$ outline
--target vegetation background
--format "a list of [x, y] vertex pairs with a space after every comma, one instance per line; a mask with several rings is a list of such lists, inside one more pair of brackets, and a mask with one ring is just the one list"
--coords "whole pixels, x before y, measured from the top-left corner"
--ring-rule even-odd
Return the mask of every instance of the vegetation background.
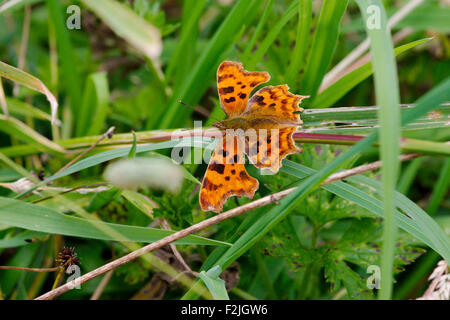
[[[295, 140], [305, 148], [302, 154], [288, 157], [278, 175], [262, 175], [249, 165], [249, 173], [260, 180], [256, 200], [294, 186], [299, 187], [283, 200], [245, 212], [250, 199], [229, 199], [224, 211], [242, 207], [245, 213], [224, 221], [154, 251], [82, 284], [80, 289], [66, 292], [58, 299], [375, 299], [413, 299], [421, 297], [448, 298], [450, 290], [443, 283], [428, 290], [428, 278], [439, 260], [450, 260], [449, 144], [450, 94], [450, 8], [448, 0], [357, 0], [79, 0], [6, 0], [0, 3], [0, 170], [0, 299], [34, 299], [76, 275], [76, 267], [84, 274], [166, 236], [183, 229], [216, 215], [199, 209], [198, 201], [199, 183], [208, 164], [184, 164], [175, 168], [167, 160], [175, 143], [170, 140], [171, 129], [192, 128], [194, 120], [202, 120], [205, 128], [224, 116], [217, 95], [215, 73], [221, 60], [241, 61], [247, 70], [266, 70], [272, 75], [270, 84], [288, 84], [292, 93], [312, 96], [302, 103], [304, 125]], [[345, 179], [319, 187], [336, 170], [347, 170]], [[182, 141], [199, 151], [212, 139], [207, 137], [203, 142], [191, 137]], [[356, 169], [382, 158], [384, 166], [373, 166], [365, 174], [354, 175]], [[119, 169], [109, 164], [122, 157], [125, 168]], [[400, 153], [413, 154], [403, 163], [397, 160]], [[449, 273], [445, 264], [434, 279]], [[179, 104], [180, 100], [194, 106], [194, 110]], [[381, 273], [381, 289], [374, 288]], [[114, 134], [103, 134], [114, 125]], [[170, 180], [165, 176], [178, 171]], [[386, 32], [388, 23], [393, 33]]]

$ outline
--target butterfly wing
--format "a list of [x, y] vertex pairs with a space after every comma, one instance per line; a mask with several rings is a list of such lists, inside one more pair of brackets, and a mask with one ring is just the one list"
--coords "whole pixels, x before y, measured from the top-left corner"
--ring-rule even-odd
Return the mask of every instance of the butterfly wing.
[[272, 119], [275, 124], [273, 127], [266, 130], [258, 130], [255, 142], [249, 141], [246, 151], [250, 161], [258, 168], [267, 168], [276, 174], [281, 166], [282, 159], [289, 154], [301, 152], [301, 149], [296, 146], [293, 139], [293, 134], [296, 130], [297, 126], [302, 123], [299, 113], [303, 111], [298, 105], [306, 96], [295, 95], [289, 92], [287, 84], [278, 86], [268, 86], [259, 90], [252, 96], [246, 109], [243, 115], [253, 119], [254, 123], [258, 123], [259, 119], [263, 122], [267, 119]]
[[220, 65], [217, 72], [217, 76], [218, 90], [222, 108], [227, 115], [228, 116], [233, 116], [241, 114], [246, 108], [251, 91], [260, 84], [269, 81], [270, 75], [266, 72], [249, 72], [243, 69], [242, 63], [228, 61], [224, 61]]
[[222, 139], [220, 139], [212, 156], [203, 180], [200, 192], [199, 201], [202, 209], [206, 211], [210, 210], [218, 213], [222, 211], [225, 201], [232, 196], [240, 196], [244, 195], [248, 198], [252, 199], [259, 186], [259, 182], [254, 177], [249, 176], [245, 168], [243, 159], [244, 155], [242, 145], [243, 144], [237, 143], [237, 137], [227, 135]]
[[309, 96], [295, 95], [289, 92], [287, 85], [280, 85], [278, 86], [267, 86], [257, 91], [251, 98], [246, 109], [243, 114], [244, 115], [255, 118], [272, 118], [277, 120], [281, 124], [286, 124], [300, 125], [302, 122], [299, 113], [304, 110], [298, 106], [301, 101]]
[[279, 129], [277, 128], [265, 131], [266, 130], [259, 130], [255, 141], [248, 141], [246, 152], [250, 162], [256, 167], [260, 169], [266, 168], [271, 170], [273, 173], [277, 173], [282, 165], [281, 162], [288, 154], [297, 153], [303, 151], [295, 145], [293, 138], [293, 134], [296, 130], [296, 127], [285, 127]]

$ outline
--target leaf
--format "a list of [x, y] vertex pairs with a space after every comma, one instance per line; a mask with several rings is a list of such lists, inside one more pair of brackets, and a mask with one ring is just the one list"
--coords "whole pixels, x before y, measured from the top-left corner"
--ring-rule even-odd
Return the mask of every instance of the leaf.
[[[410, 200], [396, 191], [395, 196], [395, 203], [399, 210], [396, 210], [396, 217], [398, 226], [426, 244], [446, 259], [450, 259], [450, 243], [447, 236], [432, 218]], [[382, 202], [371, 195], [361, 190], [360, 184], [368, 186], [376, 190], [381, 188], [380, 183], [364, 176], [359, 175], [347, 178], [349, 182], [356, 183], [358, 187], [339, 181], [323, 187], [325, 189], [343, 198], [351, 201], [373, 213], [383, 218]], [[281, 169], [289, 174], [293, 174], [300, 178], [307, 176], [315, 172], [310, 169], [290, 161], [286, 161], [285, 166]], [[407, 213], [411, 218], [407, 217], [403, 212]], [[288, 168], [295, 168], [293, 171]]]
[[29, 244], [31, 241], [36, 239], [37, 238], [44, 238], [47, 234], [45, 233], [33, 231], [28, 231], [28, 230], [20, 233], [9, 238], [0, 239], [0, 248], [10, 248], [22, 246]]
[[39, 150], [43, 152], [48, 152], [56, 154], [61, 155], [65, 154], [65, 150], [59, 145], [53, 142], [40, 134], [22, 122], [14, 118], [5, 116], [0, 114], [0, 130], [24, 142], [26, 142], [35, 147]]
[[287, 23], [290, 20], [295, 16], [296, 12], [296, 8], [297, 6], [295, 0], [286, 10], [283, 15], [271, 28], [269, 32], [262, 42], [258, 45], [258, 49], [251, 55], [249, 60], [246, 66], [246, 69], [251, 70], [255, 68], [257, 63], [262, 60], [262, 58], [274, 41], [283, 28]]
[[[310, 49], [306, 64], [305, 72], [302, 79], [300, 87], [303, 95], [310, 95], [313, 99], [331, 62], [338, 39], [340, 22], [346, 10], [348, 4], [348, 0], [326, 0], [323, 2], [317, 26], [314, 32], [311, 49]], [[305, 99], [306, 106], [310, 103]]]
[[[16, 115], [27, 116], [42, 120], [46, 120], [51, 121], [51, 115], [50, 115], [35, 107], [29, 104], [14, 98], [6, 98], [6, 100], [8, 107], [9, 112]], [[59, 120], [56, 120], [56, 124], [59, 125], [61, 124]]]
[[225, 281], [219, 278], [222, 271], [219, 265], [212, 268], [206, 272], [202, 270], [199, 275], [211, 293], [215, 300], [230, 300], [227, 292], [225, 286]]
[[77, 113], [76, 130], [76, 136], [93, 135], [99, 134], [103, 131], [103, 127], [105, 123], [109, 100], [109, 90], [107, 76], [106, 72], [97, 72], [89, 75], [86, 81], [86, 85], [84, 89], [83, 97], [81, 106]]
[[[88, 220], [72, 216], [62, 214], [53, 209], [48, 208], [8, 198], [0, 197], [0, 223], [41, 232], [93, 239], [121, 241], [127, 241], [144, 242], [148, 243], [156, 241], [174, 233], [175, 231], [123, 225], [103, 222], [95, 220]], [[192, 235], [179, 240], [175, 243], [182, 244], [215, 245], [228, 245], [227, 243]], [[120, 237], [114, 237], [104, 232], [104, 228], [110, 228]]]
[[350, 299], [360, 299], [365, 300], [372, 299], [373, 297], [372, 291], [367, 288], [366, 279], [363, 278], [358, 274], [351, 269], [347, 264], [342, 261], [329, 259], [329, 261], [325, 263], [325, 276], [327, 280], [331, 284], [333, 288], [339, 288], [341, 283], [347, 290], [347, 294]]
[[125, 198], [144, 214], [151, 218], [153, 218], [153, 209], [158, 207], [157, 204], [152, 201], [147, 197], [135, 191], [131, 190], [123, 190], [121, 195]]
[[[78, 114], [78, 109], [81, 105], [82, 87], [82, 82], [80, 78], [79, 68], [77, 68], [78, 62], [76, 58], [75, 51], [72, 46], [68, 28], [67, 27], [65, 21], [65, 17], [62, 12], [62, 5], [60, 1], [56, 0], [46, 0], [46, 4], [48, 9], [49, 19], [49, 26], [54, 34], [57, 46], [59, 60], [61, 64], [61, 69], [64, 79], [63, 84], [70, 102], [72, 120], [75, 121], [79, 120], [77, 116]], [[72, 125], [71, 123], [65, 123], [70, 129]]]
[[119, 2], [110, 0], [81, 0], [85, 5], [97, 15], [118, 35], [123, 38], [136, 48], [145, 54], [151, 60], [159, 58], [162, 50], [162, 44], [161, 35], [158, 29], [135, 13], [133, 10]]
[[310, 32], [311, 23], [312, 17], [312, 2], [308, 0], [299, 0], [298, 3], [298, 11], [299, 15], [296, 39], [295, 46], [289, 65], [288, 70], [286, 77], [286, 81], [289, 86], [292, 90], [292, 92], [296, 92], [298, 88], [297, 87], [298, 76], [304, 62], [306, 53], [308, 48], [308, 39]]
[[381, 279], [380, 299], [391, 299], [393, 283], [392, 278], [396, 231], [394, 199], [393, 195], [398, 179], [400, 168], [398, 157], [400, 153], [400, 131], [401, 119], [399, 107], [400, 99], [398, 78], [391, 36], [387, 24], [387, 18], [383, 4], [378, 0], [356, 0], [365, 21], [370, 20], [368, 6], [378, 6], [380, 28], [370, 28], [366, 26], [367, 32], [371, 45], [372, 61], [376, 99], [379, 111], [380, 132], [379, 130], [380, 157], [383, 162], [381, 170], [383, 188], [384, 226], [384, 236], [381, 265], [381, 271], [384, 275]]
[[24, 72], [24, 71], [9, 65], [1, 61], [0, 62], [0, 76], [11, 80], [27, 87], [31, 89], [39, 92], [44, 94], [47, 98], [51, 105], [52, 121], [53, 125], [57, 121], [57, 117], [58, 103], [55, 97], [48, 89], [43, 83], [42, 81], [28, 73]]
[[132, 159], [135, 158], [136, 154], [136, 135], [134, 131], [132, 131], [133, 137], [133, 142], [132, 146], [128, 155], [128, 159]]

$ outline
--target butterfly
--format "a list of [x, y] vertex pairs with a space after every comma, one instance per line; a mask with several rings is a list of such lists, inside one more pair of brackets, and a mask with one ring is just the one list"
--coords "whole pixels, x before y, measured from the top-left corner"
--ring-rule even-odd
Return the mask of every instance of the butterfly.
[[250, 176], [247, 172], [244, 165], [244, 152], [252, 164], [259, 169], [268, 169], [274, 173], [278, 172], [282, 159], [289, 154], [302, 152], [295, 144], [292, 135], [302, 123], [299, 113], [304, 110], [297, 105], [307, 96], [295, 95], [289, 92], [287, 85], [271, 86], [263, 87], [250, 97], [251, 92], [259, 85], [270, 80], [270, 76], [267, 72], [261, 71], [251, 72], [244, 70], [242, 63], [225, 61], [220, 64], [217, 73], [217, 79], [218, 91], [222, 109], [226, 114], [226, 119], [213, 124], [217, 128], [225, 130], [224, 136], [220, 138], [212, 155], [203, 180], [199, 196], [199, 200], [202, 210], [220, 213], [226, 200], [232, 196], [245, 196], [251, 200], [259, 186], [258, 180]]

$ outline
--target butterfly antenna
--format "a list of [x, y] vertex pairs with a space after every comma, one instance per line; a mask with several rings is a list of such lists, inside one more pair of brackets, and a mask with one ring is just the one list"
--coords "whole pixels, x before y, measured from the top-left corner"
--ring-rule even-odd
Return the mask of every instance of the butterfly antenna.
[[[179, 100], [179, 103], [190, 108], [195, 111], [198, 112], [198, 110], [194, 107], [188, 104], [181, 100]], [[220, 120], [216, 118], [209, 115], [207, 115], [207, 117], [212, 119], [216, 121], [220, 121]]]

